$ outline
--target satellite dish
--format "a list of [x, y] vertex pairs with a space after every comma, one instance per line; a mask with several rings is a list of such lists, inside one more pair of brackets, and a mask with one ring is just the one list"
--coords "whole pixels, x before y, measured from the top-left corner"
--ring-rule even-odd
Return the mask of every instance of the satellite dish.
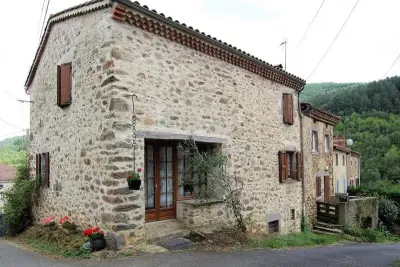
[[352, 146], [354, 142], [353, 141], [352, 139], [347, 139], [346, 143], [348, 146]]

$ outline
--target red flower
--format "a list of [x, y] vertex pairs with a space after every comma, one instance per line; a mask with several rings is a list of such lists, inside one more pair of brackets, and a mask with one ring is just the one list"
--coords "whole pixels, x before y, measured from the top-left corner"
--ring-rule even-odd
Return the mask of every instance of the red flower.
[[140, 173], [142, 170], [141, 168], [138, 168], [137, 171], [138, 172]]
[[100, 235], [104, 235], [104, 231], [101, 230], [99, 231]]

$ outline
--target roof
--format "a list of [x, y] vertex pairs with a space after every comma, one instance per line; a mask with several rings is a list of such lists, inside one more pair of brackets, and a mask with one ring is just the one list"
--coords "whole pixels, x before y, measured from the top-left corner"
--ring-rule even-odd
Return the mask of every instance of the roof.
[[[156, 24], [160, 22], [180, 31], [190, 36], [190, 41], [194, 37], [203, 42], [206, 42], [224, 51], [222, 54], [219, 50], [216, 54], [214, 50], [208, 53], [209, 54], [263, 76], [273, 81], [280, 83], [297, 90], [302, 90], [306, 81], [298, 77], [287, 72], [278, 66], [274, 66], [246, 52], [216, 38], [199, 31], [199, 30], [166, 16], [162, 13], [159, 13], [155, 10], [151, 10], [145, 5], [141, 6], [139, 2], [132, 2], [128, 0], [93, 0], [67, 9], [50, 16], [32, 65], [25, 83], [26, 91], [30, 86], [36, 73], [37, 68], [46, 45], [52, 26], [56, 23], [67, 19], [112, 6], [114, 2], [120, 4], [114, 9], [113, 18], [122, 21], [130, 21], [125, 12], [125, 7], [138, 11], [147, 16], [149, 18], [143, 17], [139, 19], [152, 23], [156, 22]], [[205, 52], [206, 49], [199, 49], [199, 41], [196, 43], [197, 47], [193, 47], [193, 44], [185, 44], [199, 51]], [[142, 28], [149, 31], [148, 26]], [[159, 35], [164, 37], [164, 33]], [[228, 56], [225, 51], [230, 54]], [[231, 54], [235, 55], [232, 58]], [[165, 26], [162, 28], [165, 30]], [[151, 21], [153, 19], [156, 21]], [[201, 45], [204, 46], [202, 42]]]
[[15, 171], [14, 167], [8, 165], [2, 164], [0, 162], [0, 181], [9, 181], [13, 180], [15, 175]]
[[322, 109], [317, 108], [314, 106], [308, 103], [302, 102], [301, 105], [301, 110], [304, 115], [316, 120], [326, 123], [333, 126], [337, 125], [340, 121], [342, 117], [333, 114]]

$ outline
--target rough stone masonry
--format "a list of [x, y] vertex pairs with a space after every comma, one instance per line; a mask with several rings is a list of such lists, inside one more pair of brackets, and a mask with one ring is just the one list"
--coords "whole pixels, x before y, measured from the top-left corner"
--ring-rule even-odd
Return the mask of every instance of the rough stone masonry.
[[[29, 90], [32, 100], [29, 151], [32, 174], [35, 166], [34, 154], [50, 152], [50, 187], [42, 189], [40, 202], [35, 208], [36, 219], [51, 215], [59, 216], [68, 215], [81, 226], [97, 224], [107, 230], [115, 232], [128, 246], [145, 240], [145, 204], [143, 187], [140, 191], [127, 190], [126, 172], [132, 169], [133, 156], [132, 137], [132, 110], [130, 94], [135, 93], [138, 97], [136, 103], [137, 131], [224, 138], [223, 152], [229, 155], [229, 172], [234, 172], [244, 180], [242, 199], [245, 209], [244, 213], [252, 218], [255, 228], [266, 231], [269, 218], [280, 218], [280, 232], [299, 231], [302, 199], [301, 182], [292, 180], [283, 184], [279, 183], [278, 152], [289, 147], [300, 151], [300, 131], [296, 91], [259, 75], [123, 22], [114, 21], [109, 14], [111, 9], [107, 8], [85, 14], [71, 17], [53, 25], [34, 78]], [[69, 107], [62, 109], [56, 105], [57, 89], [56, 65], [72, 61], [72, 102]], [[282, 93], [293, 93], [294, 125], [285, 125], [282, 121]], [[136, 166], [144, 168], [145, 135], [137, 139], [136, 152]], [[212, 213], [226, 221], [225, 209], [218, 204]], [[290, 216], [294, 208], [295, 217]]]

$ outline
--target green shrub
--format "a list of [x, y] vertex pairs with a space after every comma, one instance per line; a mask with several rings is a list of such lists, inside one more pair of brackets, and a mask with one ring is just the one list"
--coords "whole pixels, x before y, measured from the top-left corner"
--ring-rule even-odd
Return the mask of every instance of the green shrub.
[[380, 199], [379, 200], [379, 218], [385, 225], [389, 226], [394, 224], [398, 218], [399, 216], [399, 212], [400, 212], [398, 204], [394, 201], [386, 198], [382, 198]]
[[28, 165], [25, 163], [18, 165], [14, 184], [12, 188], [5, 192], [4, 218], [4, 222], [6, 226], [6, 233], [9, 235], [15, 235], [21, 232], [30, 224], [32, 220], [32, 216], [31, 211], [33, 204], [33, 198], [35, 194], [38, 190], [40, 186], [40, 179], [34, 179], [36, 178], [29, 179]]
[[285, 235], [279, 235], [275, 237], [270, 238], [262, 242], [262, 246], [266, 248], [275, 248], [296, 247], [308, 246], [327, 245], [332, 244], [338, 242], [342, 240], [341, 236], [318, 234], [311, 232], [302, 232], [300, 233], [293, 233]]

